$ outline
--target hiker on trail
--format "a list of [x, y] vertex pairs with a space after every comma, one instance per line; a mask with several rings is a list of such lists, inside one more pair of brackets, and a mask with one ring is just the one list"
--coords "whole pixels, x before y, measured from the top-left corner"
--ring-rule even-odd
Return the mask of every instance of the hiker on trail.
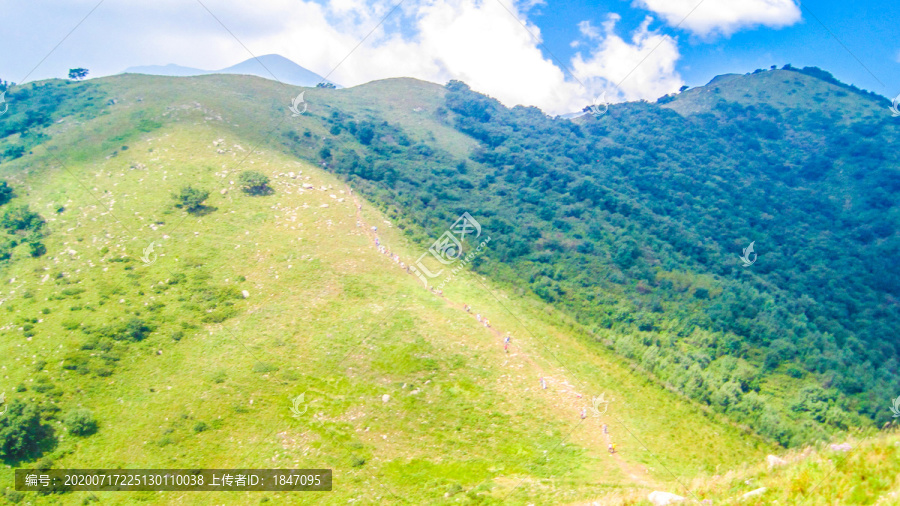
[[615, 444], [611, 442], [608, 446], [608, 452], [611, 454], [615, 453]]
[[586, 417], [586, 408], [582, 407], [581, 411], [581, 415], [580, 415], [582, 420], [584, 420]]
[[603, 432], [604, 434], [608, 434], [608, 428], [607, 424], [604, 423], [602, 426]]
[[484, 323], [485, 327], [490, 328], [490, 321], [487, 319], [485, 319]]
[[546, 389], [546, 383], [543, 377], [541, 377], [540, 380], [540, 384], [542, 388], [542, 389]]
[[373, 232], [377, 232], [377, 226], [373, 226], [372, 229]]
[[482, 318], [480, 314], [476, 314], [476, 318], [479, 323], [482, 322]]
[[361, 225], [360, 221], [358, 219], [356, 222], [356, 227], [360, 227]]
[[507, 335], [504, 340], [504, 348], [506, 352], [507, 354], [508, 352], [508, 348], [511, 338], [508, 332]]

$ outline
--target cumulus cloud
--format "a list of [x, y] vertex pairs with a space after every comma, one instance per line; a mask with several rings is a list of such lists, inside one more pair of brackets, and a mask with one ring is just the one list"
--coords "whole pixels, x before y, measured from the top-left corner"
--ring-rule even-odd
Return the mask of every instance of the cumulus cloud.
[[[681, 86], [673, 66], [679, 55], [674, 39], [649, 31], [646, 22], [626, 41], [613, 33], [618, 16], [612, 15], [597, 28], [586, 21], [578, 25], [580, 54], [566, 64], [579, 78], [573, 80], [562, 66], [540, 50], [541, 30], [527, 18], [531, 10], [542, 5], [540, 0], [511, 1], [479, 0], [414, 0], [404, 4], [379, 24], [395, 5], [394, 0], [336, 0], [325, 4], [307, 0], [273, 0], [251, 3], [241, 0], [202, 0], [208, 11], [198, 3], [179, 0], [132, 0], [126, 3], [105, 2], [46, 60], [30, 79], [64, 76], [68, 67], [83, 66], [91, 69], [93, 76], [114, 74], [130, 66], [173, 63], [207, 69], [223, 68], [254, 55], [278, 53], [317, 73], [348, 87], [377, 79], [406, 76], [442, 83], [456, 78], [508, 105], [534, 105], [553, 115], [579, 110], [600, 92], [638, 67], [622, 85], [621, 99], [654, 98]], [[15, 17], [25, 22], [9, 43], [23, 49], [12, 56], [17, 67], [31, 69], [96, 3], [92, 0], [72, 0], [64, 11], [50, 9], [53, 0], [37, 0], [17, 5], [7, 24]]]
[[649, 10], [662, 16], [670, 25], [675, 26], [681, 23], [679, 27], [704, 37], [720, 34], [727, 36], [742, 29], [757, 26], [764, 26], [778, 28], [795, 24], [801, 20], [801, 11], [793, 0], [635, 0], [633, 6]]
[[648, 16], [632, 35], [630, 43], [613, 33], [619, 16], [611, 14], [603, 24], [602, 30], [582, 28], [582, 33], [600, 40], [595, 48], [587, 55], [577, 53], [573, 59], [573, 71], [597, 99], [604, 95], [608, 101], [645, 99], [653, 99], [674, 91], [683, 85], [683, 81], [675, 69], [675, 64], [681, 56], [674, 38], [648, 30], [651, 20]]

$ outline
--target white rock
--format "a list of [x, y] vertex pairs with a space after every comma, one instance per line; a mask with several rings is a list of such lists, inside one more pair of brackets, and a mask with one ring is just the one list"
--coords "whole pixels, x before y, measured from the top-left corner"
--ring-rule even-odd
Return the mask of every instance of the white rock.
[[654, 491], [649, 494], [648, 499], [655, 506], [664, 506], [675, 503], [683, 501], [684, 497], [672, 493], [660, 491]]
[[770, 469], [774, 467], [787, 464], [787, 461], [774, 455], [767, 455], [766, 460], [767, 464]]
[[244, 299], [248, 298], [250, 294], [249, 293], [247, 290], [244, 290], [241, 292]]
[[388, 394], [384, 394], [382, 397], [382, 401], [385, 403], [386, 403], [390, 400], [390, 396]]
[[746, 493], [741, 496], [741, 499], [745, 499], [761, 495], [768, 489], [766, 487], [762, 487], [757, 489], [756, 489]]

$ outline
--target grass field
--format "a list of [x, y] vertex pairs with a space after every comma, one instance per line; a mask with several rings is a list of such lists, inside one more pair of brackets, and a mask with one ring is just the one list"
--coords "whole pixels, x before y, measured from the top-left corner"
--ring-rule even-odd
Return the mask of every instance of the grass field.
[[[373, 225], [381, 242], [408, 265], [425, 251], [330, 173], [285, 154], [250, 148], [260, 141], [229, 119], [227, 93], [250, 95], [267, 84], [263, 99], [273, 99], [272, 84], [253, 78], [223, 77], [179, 80], [163, 94], [160, 78], [109, 78], [110, 93], [121, 101], [110, 112], [76, 125], [76, 118], [52, 126], [53, 140], [20, 159], [0, 166], [0, 176], [17, 189], [16, 202], [27, 203], [47, 220], [46, 255], [32, 259], [21, 246], [2, 273], [0, 346], [5, 397], [57, 406], [59, 415], [51, 419], [59, 443], [31, 461], [9, 462], [0, 475], [4, 487], [11, 487], [14, 467], [97, 468], [333, 468], [335, 489], [328, 493], [79, 492], [61, 496], [6, 493], [4, 498], [43, 504], [205, 504], [372, 504], [395, 503], [424, 504], [636, 504], [654, 489], [719, 500], [756, 488], [743, 482], [772, 484], [768, 497], [788, 502], [818, 479], [837, 476], [849, 483], [827, 481], [811, 504], [828, 504], [835, 487], [853, 486], [853, 498], [869, 497], [873, 490], [896, 489], [896, 438], [865, 442], [868, 450], [831, 463], [809, 458], [771, 472], [757, 467], [776, 447], [654, 383], [560, 313], [517, 290], [463, 270], [436, 295], [375, 247]], [[77, 406], [93, 411], [100, 429], [86, 438], [68, 434], [58, 419]], [[174, 207], [171, 194], [188, 185], [210, 191], [205, 210], [192, 214]], [[253, 197], [238, 190], [241, 170], [259, 170], [270, 177], [274, 194]], [[133, 342], [103, 339], [104, 332], [136, 319], [148, 324], [147, 334]], [[601, 416], [578, 416], [599, 395], [610, 401]], [[876, 485], [852, 476], [861, 467], [877, 469]], [[291, 400], [303, 393], [305, 412], [295, 417]], [[476, 321], [475, 312], [491, 318], [490, 330]], [[509, 354], [502, 349], [506, 331], [514, 337]], [[618, 443], [617, 456], [605, 453], [608, 440]], [[134, 126], [137, 116], [153, 121], [143, 130]], [[241, 121], [273, 122], [251, 114]], [[191, 105], [193, 95], [214, 103]], [[608, 424], [611, 440], [600, 430]]]

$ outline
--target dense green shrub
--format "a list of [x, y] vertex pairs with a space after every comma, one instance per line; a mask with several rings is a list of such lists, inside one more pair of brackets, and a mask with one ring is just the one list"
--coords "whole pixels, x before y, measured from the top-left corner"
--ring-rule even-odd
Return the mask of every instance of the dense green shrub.
[[0, 458], [7, 460], [21, 459], [38, 453], [40, 445], [53, 435], [50, 428], [42, 423], [39, 410], [35, 405], [26, 403], [16, 399], [10, 403], [7, 411], [4, 416], [0, 417]]
[[251, 195], [264, 195], [272, 192], [272, 189], [268, 185], [270, 180], [267, 176], [257, 171], [243, 171], [239, 176], [239, 182], [243, 191]]
[[67, 413], [63, 421], [69, 433], [78, 436], [87, 436], [95, 433], [98, 427], [97, 421], [90, 410], [83, 408], [76, 408]]
[[176, 202], [175, 206], [178, 208], [183, 208], [189, 212], [196, 212], [204, 208], [203, 202], [209, 197], [209, 192], [204, 190], [196, 189], [190, 186], [181, 188], [181, 189], [178, 193], [171, 195]]

